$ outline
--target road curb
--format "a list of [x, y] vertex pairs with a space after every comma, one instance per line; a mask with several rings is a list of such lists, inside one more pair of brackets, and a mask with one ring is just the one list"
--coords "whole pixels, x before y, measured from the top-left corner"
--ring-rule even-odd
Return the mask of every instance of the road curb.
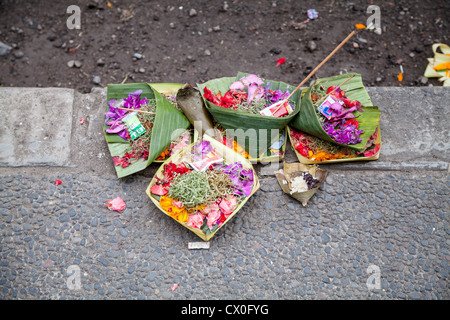
[[[106, 102], [106, 88], [94, 88], [90, 94], [80, 94], [72, 89], [56, 88], [0, 88], [0, 109], [13, 110], [7, 106], [15, 105], [18, 110], [27, 110], [27, 106], [32, 106], [34, 117], [27, 117], [28, 112], [5, 112], [4, 122], [8, 129], [0, 132], [1, 152], [0, 165], [9, 167], [20, 166], [68, 166], [84, 168], [93, 161], [97, 169], [113, 172], [112, 164], [102, 130], [103, 122], [103, 114]], [[449, 171], [450, 146], [449, 127], [447, 116], [449, 111], [450, 89], [443, 87], [367, 87], [373, 103], [381, 109], [380, 123], [382, 140], [381, 155], [378, 161], [346, 163], [329, 165], [330, 169], [335, 168], [346, 170], [432, 170]], [[291, 162], [297, 160], [289, 145], [285, 160]], [[50, 132], [51, 139], [46, 142], [39, 138], [39, 131]], [[30, 131], [23, 130], [16, 124], [26, 120]], [[85, 119], [85, 124], [80, 123], [81, 118]], [[40, 152], [35, 151], [37, 143]], [[28, 142], [20, 144], [21, 139]], [[39, 122], [39, 127], [32, 121]], [[29, 132], [36, 132], [33, 136]], [[16, 148], [21, 144], [21, 149]], [[39, 117], [35, 115], [47, 115]]]

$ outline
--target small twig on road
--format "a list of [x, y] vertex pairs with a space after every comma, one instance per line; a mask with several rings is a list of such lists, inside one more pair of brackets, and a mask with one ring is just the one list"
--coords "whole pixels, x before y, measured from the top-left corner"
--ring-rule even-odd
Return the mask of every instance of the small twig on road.
[[131, 72], [128, 72], [125, 77], [121, 83], [122, 84], [124, 84], [128, 78], [128, 77], [130, 73]]

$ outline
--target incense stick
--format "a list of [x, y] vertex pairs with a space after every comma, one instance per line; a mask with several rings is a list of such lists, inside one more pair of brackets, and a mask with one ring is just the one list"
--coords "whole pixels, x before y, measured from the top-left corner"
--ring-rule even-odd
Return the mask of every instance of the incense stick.
[[125, 110], [134, 112], [143, 113], [152, 114], [156, 114], [155, 112], [143, 111], [144, 110], [133, 109], [129, 109], [121, 107], [114, 107], [118, 109]]
[[[315, 69], [313, 69], [307, 77], [296, 87], [284, 101], [288, 101], [289, 98], [305, 83], [314, 75], [316, 71], [320, 69], [340, 48], [355, 34], [355, 31], [352, 31], [332, 52], [318, 65], [317, 65]], [[280, 107], [285, 103], [283, 102], [278, 106], [277, 110], [274, 111], [273, 114], [277, 112]]]

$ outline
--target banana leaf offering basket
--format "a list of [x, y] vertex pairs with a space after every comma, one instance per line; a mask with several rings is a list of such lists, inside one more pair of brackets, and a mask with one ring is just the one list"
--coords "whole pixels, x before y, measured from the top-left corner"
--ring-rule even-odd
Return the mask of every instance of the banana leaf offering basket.
[[250, 198], [260, 187], [257, 175], [249, 161], [226, 146], [207, 135], [203, 135], [203, 139], [179, 151], [164, 162], [158, 170], [146, 190], [148, 196], [158, 209], [184, 227], [193, 232], [204, 241], [208, 241], [229, 221], [234, 217]]

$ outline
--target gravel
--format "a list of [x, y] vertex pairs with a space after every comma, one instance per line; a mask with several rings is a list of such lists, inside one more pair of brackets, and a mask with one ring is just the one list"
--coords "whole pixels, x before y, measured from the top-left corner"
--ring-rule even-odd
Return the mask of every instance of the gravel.
[[11, 51], [12, 47], [0, 41], [0, 56], [6, 56]]
[[[110, 176], [99, 177], [86, 175], [30, 176], [19, 174], [0, 177], [0, 288], [0, 299], [276, 299], [449, 299], [448, 285], [449, 259], [448, 198], [450, 181], [447, 175], [438, 173], [363, 172], [335, 171], [329, 174], [326, 189], [317, 193], [305, 207], [281, 191], [274, 177], [265, 177], [261, 182], [262, 187], [232, 220], [211, 239], [211, 248], [206, 250], [188, 250], [187, 242], [202, 241], [197, 236], [160, 212], [150, 201], [144, 191], [150, 181], [149, 177], [135, 175], [132, 180], [120, 180]], [[380, 268], [381, 288], [369, 289], [366, 284], [370, 275], [367, 270], [371, 264]], [[107, 200], [120, 195], [130, 206], [120, 213], [108, 210], [105, 206]], [[80, 287], [69, 289], [67, 283], [69, 265], [80, 269]], [[53, 182], [56, 178], [64, 182], [56, 187]], [[170, 290], [173, 283], [180, 283], [174, 291]]]

